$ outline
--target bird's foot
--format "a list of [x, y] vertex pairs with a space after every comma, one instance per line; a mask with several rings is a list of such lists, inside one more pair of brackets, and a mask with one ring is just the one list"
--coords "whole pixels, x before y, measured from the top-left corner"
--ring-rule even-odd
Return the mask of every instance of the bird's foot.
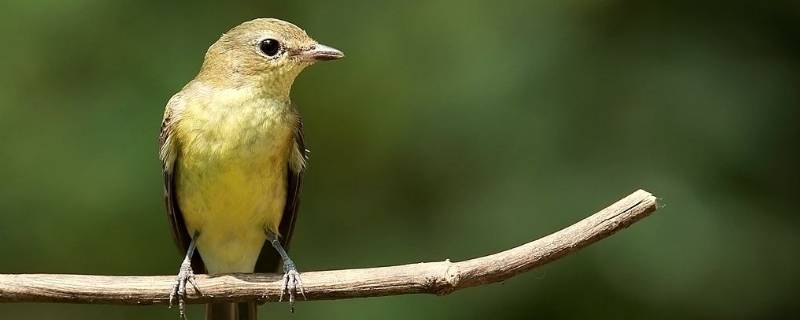
[[189, 260], [185, 260], [181, 265], [171, 292], [169, 298], [169, 306], [171, 309], [176, 299], [178, 303], [180, 319], [186, 319], [185, 314], [185, 303], [187, 282], [188, 283], [192, 284], [197, 292], [197, 287], [194, 281], [194, 274]]
[[293, 264], [285, 264], [284, 267], [285, 272], [282, 279], [283, 283], [283, 288], [280, 295], [279, 301], [283, 301], [284, 294], [288, 295], [289, 298], [290, 312], [294, 312], [294, 307], [295, 297], [298, 292], [302, 295], [304, 300], [306, 299], [305, 291], [302, 283], [300, 275], [296, 268]]

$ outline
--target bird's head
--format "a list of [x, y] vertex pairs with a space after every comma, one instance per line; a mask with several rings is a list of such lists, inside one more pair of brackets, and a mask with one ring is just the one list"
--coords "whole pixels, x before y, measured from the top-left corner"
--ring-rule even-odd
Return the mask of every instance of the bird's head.
[[245, 22], [231, 29], [208, 49], [198, 78], [213, 84], [234, 87], [253, 86], [275, 94], [287, 94], [294, 80], [303, 69], [317, 61], [339, 59], [345, 55], [336, 49], [320, 44], [307, 35], [305, 31], [291, 23], [276, 19], [261, 18]]

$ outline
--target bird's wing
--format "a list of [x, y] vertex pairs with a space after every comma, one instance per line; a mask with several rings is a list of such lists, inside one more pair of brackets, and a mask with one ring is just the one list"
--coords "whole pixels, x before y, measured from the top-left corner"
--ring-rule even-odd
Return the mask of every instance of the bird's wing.
[[[281, 221], [279, 227], [281, 245], [287, 250], [292, 236], [298, 213], [299, 202], [299, 198], [306, 161], [308, 160], [308, 151], [305, 146], [303, 132], [302, 119], [298, 116], [298, 120], [297, 128], [294, 135], [294, 145], [288, 162], [286, 201]], [[255, 267], [255, 272], [273, 272], [277, 271], [281, 261], [280, 255], [272, 247], [270, 243], [265, 243], [262, 249]]]
[[[186, 229], [183, 216], [178, 204], [176, 193], [175, 181], [177, 168], [176, 164], [178, 155], [178, 147], [173, 128], [178, 118], [177, 116], [181, 109], [183, 101], [180, 93], [178, 93], [168, 102], [162, 122], [159, 137], [159, 156], [162, 166], [162, 171], [164, 182], [164, 197], [167, 211], [167, 215], [171, 225], [172, 235], [175, 242], [182, 255], [186, 253], [191, 241], [191, 237]], [[195, 273], [206, 273], [205, 267], [199, 254], [194, 254], [192, 260], [192, 267]]]

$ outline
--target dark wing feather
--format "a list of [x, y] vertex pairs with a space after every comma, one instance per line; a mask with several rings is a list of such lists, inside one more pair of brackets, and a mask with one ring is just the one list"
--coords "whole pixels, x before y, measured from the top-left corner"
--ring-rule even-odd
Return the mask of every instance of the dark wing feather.
[[[191, 242], [191, 238], [185, 226], [184, 219], [180, 210], [177, 199], [175, 181], [177, 167], [172, 163], [165, 163], [170, 160], [162, 158], [162, 171], [164, 182], [164, 197], [167, 211], [167, 215], [171, 225], [172, 236], [179, 250], [181, 255], [185, 255]], [[172, 125], [169, 108], [162, 122], [159, 138], [159, 151], [161, 151], [168, 139], [171, 132], [170, 125]], [[205, 273], [206, 269], [199, 253], [194, 253], [192, 260], [192, 268], [195, 273]], [[177, 158], [171, 160], [177, 163]]]
[[[297, 170], [293, 169], [291, 165], [287, 164], [288, 169], [287, 174], [287, 186], [286, 201], [282, 218], [279, 227], [279, 231], [281, 235], [280, 241], [284, 249], [288, 250], [289, 245], [297, 218], [299, 203], [299, 199], [304, 171], [301, 167]], [[254, 272], [274, 272], [278, 271], [278, 267], [282, 265], [280, 256], [272, 247], [269, 243], [265, 242], [258, 259], [256, 265]], [[302, 120], [298, 118], [298, 125], [294, 137], [298, 150], [304, 161], [308, 159], [308, 152], [306, 149], [304, 141]]]
[[[300, 198], [299, 197], [301, 190], [304, 170], [302, 167], [296, 172], [289, 166], [287, 181], [287, 200], [284, 210], [284, 214], [279, 227], [279, 231], [281, 234], [281, 242], [285, 249], [288, 249], [293, 234], [295, 223], [297, 220]], [[302, 156], [304, 164], [308, 159], [308, 151], [305, 146], [302, 122], [299, 118], [297, 129], [295, 133], [295, 140], [299, 153]]]

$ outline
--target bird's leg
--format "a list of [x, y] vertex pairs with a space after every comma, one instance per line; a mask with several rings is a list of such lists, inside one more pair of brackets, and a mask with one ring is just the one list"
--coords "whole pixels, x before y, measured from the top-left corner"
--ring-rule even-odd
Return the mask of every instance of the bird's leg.
[[194, 281], [194, 274], [191, 265], [191, 260], [196, 248], [196, 239], [198, 235], [196, 232], [191, 241], [185, 257], [180, 267], [176, 280], [169, 297], [169, 303], [170, 309], [173, 305], [174, 300], [177, 296], [180, 318], [185, 320], [185, 307], [186, 287], [187, 283], [191, 283], [197, 292], [197, 287]]
[[301, 279], [301, 278], [294, 263], [289, 256], [281, 244], [277, 236], [274, 233], [267, 231], [267, 239], [280, 255], [283, 263], [283, 269], [284, 275], [282, 279], [284, 286], [280, 296], [279, 301], [282, 301], [285, 292], [287, 295], [288, 293], [291, 313], [294, 309], [295, 294], [298, 292], [306, 299], [305, 293]]

